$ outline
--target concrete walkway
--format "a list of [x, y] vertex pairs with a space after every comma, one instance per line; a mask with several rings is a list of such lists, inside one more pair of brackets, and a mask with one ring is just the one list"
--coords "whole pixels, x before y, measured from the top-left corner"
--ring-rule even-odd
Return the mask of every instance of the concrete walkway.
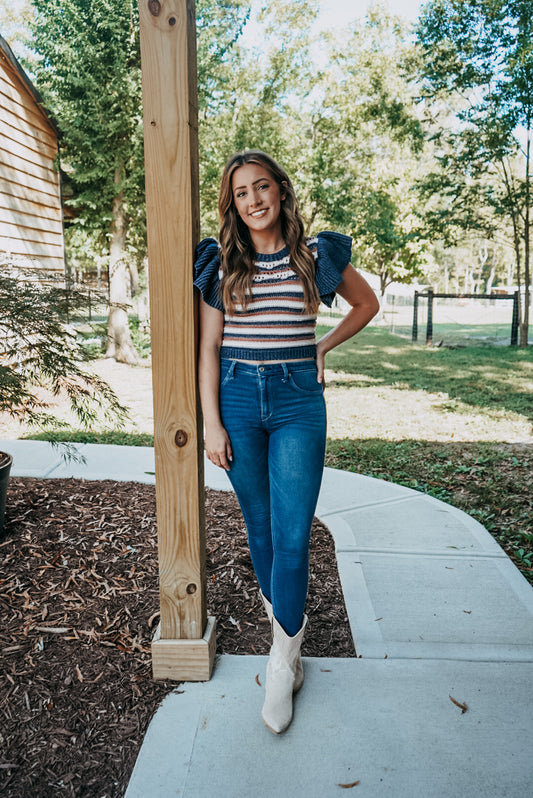
[[[326, 469], [316, 515], [328, 525], [335, 539], [339, 571], [358, 659], [305, 659], [306, 683], [296, 698], [294, 723], [284, 735], [274, 736], [260, 722], [263, 693], [256, 680], [264, 684], [266, 657], [220, 656], [210, 683], [184, 684], [165, 699], [148, 729], [125, 798], [208, 798], [286, 798], [329, 798], [353, 787], [356, 796], [406, 798], [463, 798], [472, 796], [522, 798], [530, 795], [533, 771], [533, 590], [488, 532], [471, 517], [443, 503], [406, 488], [354, 474]], [[87, 445], [77, 446], [87, 463], [67, 465], [47, 443], [2, 440], [0, 447], [14, 455], [13, 475], [154, 481], [153, 449]], [[217, 489], [230, 489], [226, 475], [206, 461], [206, 484]], [[469, 706], [464, 713], [450, 698]]]

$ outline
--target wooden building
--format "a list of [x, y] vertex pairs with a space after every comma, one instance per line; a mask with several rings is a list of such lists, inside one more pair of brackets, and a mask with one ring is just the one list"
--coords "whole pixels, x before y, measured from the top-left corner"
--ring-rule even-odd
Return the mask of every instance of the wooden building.
[[60, 175], [57, 155], [59, 131], [55, 123], [43, 106], [42, 99], [3, 38], [0, 35], [0, 258], [5, 260], [6, 255], [18, 265], [30, 265], [62, 277], [65, 271], [65, 263]]

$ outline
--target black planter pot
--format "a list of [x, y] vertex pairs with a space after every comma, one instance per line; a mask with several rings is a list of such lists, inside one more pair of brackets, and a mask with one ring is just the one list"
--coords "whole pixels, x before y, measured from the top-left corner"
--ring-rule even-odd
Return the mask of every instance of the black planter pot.
[[4, 521], [4, 517], [6, 504], [7, 490], [10, 472], [13, 460], [12, 456], [6, 453], [0, 452], [0, 537], [3, 537]]

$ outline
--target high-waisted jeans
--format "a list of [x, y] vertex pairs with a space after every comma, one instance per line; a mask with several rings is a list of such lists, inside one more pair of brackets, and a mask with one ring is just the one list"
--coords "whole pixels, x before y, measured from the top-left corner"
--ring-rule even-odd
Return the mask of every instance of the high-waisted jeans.
[[301, 361], [276, 364], [257, 364], [221, 359], [220, 396], [221, 419], [232, 444], [233, 460], [228, 474], [240, 504], [246, 525], [252, 561], [262, 593], [272, 602], [274, 616], [291, 637], [301, 628], [308, 587], [310, 530], [315, 510], [323, 472], [326, 434], [326, 413], [322, 386], [318, 381], [315, 361]]

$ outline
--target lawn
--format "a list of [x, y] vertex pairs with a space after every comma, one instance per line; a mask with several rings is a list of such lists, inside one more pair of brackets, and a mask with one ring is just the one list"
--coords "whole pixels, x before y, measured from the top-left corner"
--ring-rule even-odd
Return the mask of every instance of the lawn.
[[[329, 437], [325, 464], [388, 480], [422, 491], [463, 509], [485, 525], [513, 559], [529, 581], [533, 583], [533, 469], [533, 350], [504, 347], [472, 347], [463, 349], [427, 348], [424, 344], [414, 345], [378, 327], [370, 327], [326, 356]], [[57, 437], [92, 442], [152, 445], [152, 422], [136, 414], [137, 424], [126, 432], [63, 433]], [[125, 367], [121, 367], [116, 382], [110, 381], [120, 395], [125, 386]], [[140, 379], [149, 378], [148, 369], [132, 371], [136, 393]], [[319, 327], [319, 335], [329, 328]]]

